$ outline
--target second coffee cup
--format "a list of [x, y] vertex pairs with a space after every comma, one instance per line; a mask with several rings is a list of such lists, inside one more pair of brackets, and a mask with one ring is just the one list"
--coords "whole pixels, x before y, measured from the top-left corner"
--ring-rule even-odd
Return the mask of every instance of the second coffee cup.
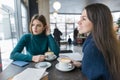
[[72, 68], [71, 59], [69, 58], [60, 58], [59, 61], [59, 68], [63, 69], [64, 70]]

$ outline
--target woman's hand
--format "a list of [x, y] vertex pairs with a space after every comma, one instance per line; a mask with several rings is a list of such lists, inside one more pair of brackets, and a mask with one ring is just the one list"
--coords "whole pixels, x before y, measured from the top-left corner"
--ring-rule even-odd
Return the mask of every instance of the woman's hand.
[[46, 27], [46, 35], [50, 35], [50, 28], [47, 24]]
[[39, 60], [40, 61], [44, 61], [46, 57], [45, 55], [40, 55]]
[[33, 56], [32, 59], [33, 62], [39, 62], [40, 55], [36, 55], [38, 56]]
[[32, 59], [33, 62], [37, 62], [44, 61], [45, 57], [44, 55], [36, 55], [38, 56], [33, 56]]
[[74, 60], [72, 60], [72, 64], [77, 67], [79, 67], [77, 68], [81, 67], [82, 64], [80, 64], [82, 63]]

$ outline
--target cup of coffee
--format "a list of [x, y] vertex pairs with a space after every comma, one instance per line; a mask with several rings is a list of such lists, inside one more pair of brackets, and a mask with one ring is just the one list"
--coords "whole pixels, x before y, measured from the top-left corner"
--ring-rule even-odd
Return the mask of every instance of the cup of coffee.
[[59, 65], [58, 63], [59, 67], [60, 68], [64, 70], [69, 69], [73, 67], [71, 63], [71, 59], [66, 57], [64, 58], [60, 58], [59, 61]]
[[46, 52], [45, 55], [47, 59], [53, 59], [55, 57], [54, 52]]

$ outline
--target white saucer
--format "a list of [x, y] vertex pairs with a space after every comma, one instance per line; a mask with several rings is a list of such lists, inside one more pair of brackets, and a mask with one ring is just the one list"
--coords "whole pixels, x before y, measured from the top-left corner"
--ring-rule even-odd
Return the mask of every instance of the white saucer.
[[[35, 67], [38, 68], [48, 68], [52, 65], [51, 64], [50, 62], [38, 62], [40, 63], [35, 64]], [[41, 66], [41, 63], [43, 65], [45, 63], [47, 65], [45, 66]]]
[[64, 69], [64, 70], [60, 68], [59, 67], [58, 63], [59, 64], [58, 62], [55, 66], [57, 70], [58, 69], [60, 71], [66, 72], [69, 71], [73, 70], [75, 67], [74, 65], [72, 68]]
[[45, 60], [50, 61], [51, 61], [57, 58], [57, 56], [55, 54], [54, 57], [52, 59], [46, 58], [45, 59]]

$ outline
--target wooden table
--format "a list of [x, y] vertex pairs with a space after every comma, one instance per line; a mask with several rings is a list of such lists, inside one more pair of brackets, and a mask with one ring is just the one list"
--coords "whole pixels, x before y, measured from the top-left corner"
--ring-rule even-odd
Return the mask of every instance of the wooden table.
[[[46, 70], [49, 72], [48, 76], [48, 80], [87, 80], [85, 76], [84, 77], [80, 70], [79, 68], [75, 68], [74, 70], [67, 72], [62, 72], [56, 69], [55, 66], [57, 62], [58, 64], [58, 61], [56, 60], [52, 61], [48, 61], [53, 65], [51, 67]], [[8, 80], [8, 78], [12, 77], [24, 70], [24, 69], [29, 68], [34, 68], [34, 66], [36, 63], [31, 62], [30, 64], [24, 67], [19, 67], [12, 64], [11, 64], [1, 73], [0, 74], [0, 80]]]

